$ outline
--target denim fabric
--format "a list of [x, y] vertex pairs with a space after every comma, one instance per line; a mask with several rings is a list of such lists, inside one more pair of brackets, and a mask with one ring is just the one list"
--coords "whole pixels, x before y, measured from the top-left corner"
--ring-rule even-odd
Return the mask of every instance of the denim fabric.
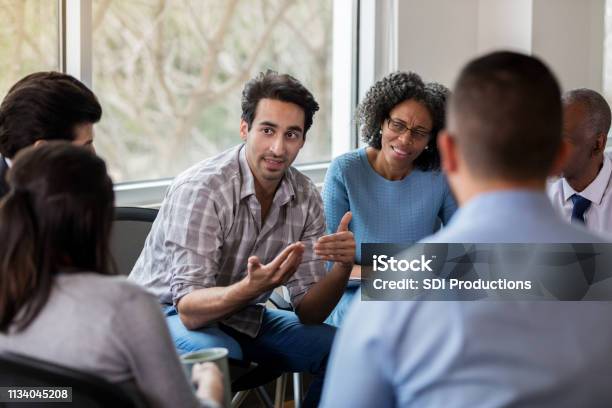
[[360, 300], [361, 293], [359, 285], [348, 285], [345, 290], [343, 295], [336, 306], [325, 321], [325, 323], [333, 326], [338, 328], [341, 327], [341, 324], [349, 310], [350, 307], [355, 299]]
[[312, 325], [302, 324], [296, 314], [292, 312], [273, 309], [265, 309], [260, 331], [254, 339], [222, 324], [203, 328], [198, 330], [188, 330], [182, 323], [174, 307], [165, 305], [164, 310], [171, 335], [179, 354], [212, 347], [227, 347], [230, 357], [263, 364], [287, 372], [309, 372], [314, 378], [304, 400], [304, 407], [317, 407], [320, 398], [328, 357], [335, 334], [335, 328], [326, 324]]

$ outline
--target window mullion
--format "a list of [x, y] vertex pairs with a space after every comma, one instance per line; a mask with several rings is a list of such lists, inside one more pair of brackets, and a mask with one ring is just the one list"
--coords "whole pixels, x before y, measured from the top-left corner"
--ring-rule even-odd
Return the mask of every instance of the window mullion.
[[352, 120], [356, 103], [356, 89], [357, 77], [355, 44], [357, 40], [357, 31], [356, 16], [358, 12], [358, 0], [336, 0], [333, 4], [333, 46], [332, 115], [332, 158], [356, 148], [356, 132]]
[[60, 27], [61, 43], [64, 47], [61, 51], [61, 70], [77, 78], [91, 88], [92, 82], [92, 0], [60, 0], [60, 12], [61, 20]]

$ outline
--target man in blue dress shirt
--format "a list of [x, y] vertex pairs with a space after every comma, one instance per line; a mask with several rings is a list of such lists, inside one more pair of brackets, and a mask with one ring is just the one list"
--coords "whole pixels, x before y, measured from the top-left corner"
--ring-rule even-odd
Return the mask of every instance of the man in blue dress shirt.
[[[500, 302], [356, 302], [339, 333], [332, 352], [322, 403], [322, 407], [438, 407], [443, 406], [466, 407], [549, 406], [553, 407], [612, 406], [612, 327], [609, 323], [612, 307], [611, 302]], [[602, 242], [584, 229], [566, 223], [557, 216], [544, 192], [547, 174], [557, 174], [569, 152], [561, 137], [561, 106], [559, 86], [549, 69], [536, 58], [509, 52], [497, 52], [474, 60], [462, 70], [451, 98], [446, 129], [440, 134], [439, 143], [444, 170], [461, 207], [447, 227], [424, 241], [442, 243], [551, 243]]]

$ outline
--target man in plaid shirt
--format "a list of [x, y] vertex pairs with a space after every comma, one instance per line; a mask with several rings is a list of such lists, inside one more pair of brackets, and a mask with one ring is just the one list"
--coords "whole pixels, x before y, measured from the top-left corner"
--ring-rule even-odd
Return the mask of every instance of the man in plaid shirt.
[[[291, 166], [302, 146], [318, 106], [312, 94], [293, 77], [268, 71], [249, 81], [243, 90], [240, 135], [245, 143], [197, 164], [177, 177], [169, 189], [141, 254], [129, 277], [157, 295], [164, 308], [170, 331], [180, 354], [218, 345], [229, 349], [231, 357], [264, 363], [284, 371], [313, 373], [314, 379], [304, 405], [316, 406], [319, 400], [327, 359], [335, 333], [334, 328], [322, 323], [340, 299], [347, 282], [354, 261], [355, 243], [352, 233], [347, 229], [352, 214], [346, 213], [336, 233], [324, 237], [325, 225], [322, 201], [314, 183]], [[288, 287], [295, 313], [267, 308], [263, 305], [274, 288], [281, 285]], [[326, 260], [333, 266], [327, 271]]]

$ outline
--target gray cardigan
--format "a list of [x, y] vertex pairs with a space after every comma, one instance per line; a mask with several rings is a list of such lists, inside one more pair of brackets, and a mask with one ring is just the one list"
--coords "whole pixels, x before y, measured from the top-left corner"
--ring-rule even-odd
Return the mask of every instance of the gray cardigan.
[[136, 385], [150, 407], [188, 407], [217, 405], [198, 400], [186, 378], [175, 350], [158, 303], [155, 298], [136, 285], [126, 281], [124, 277], [108, 277], [92, 273], [62, 274], [57, 277], [48, 302], [33, 322], [22, 332], [16, 333], [9, 331], [9, 335], [0, 334], [0, 349], [23, 354], [101, 376], [111, 382]]

